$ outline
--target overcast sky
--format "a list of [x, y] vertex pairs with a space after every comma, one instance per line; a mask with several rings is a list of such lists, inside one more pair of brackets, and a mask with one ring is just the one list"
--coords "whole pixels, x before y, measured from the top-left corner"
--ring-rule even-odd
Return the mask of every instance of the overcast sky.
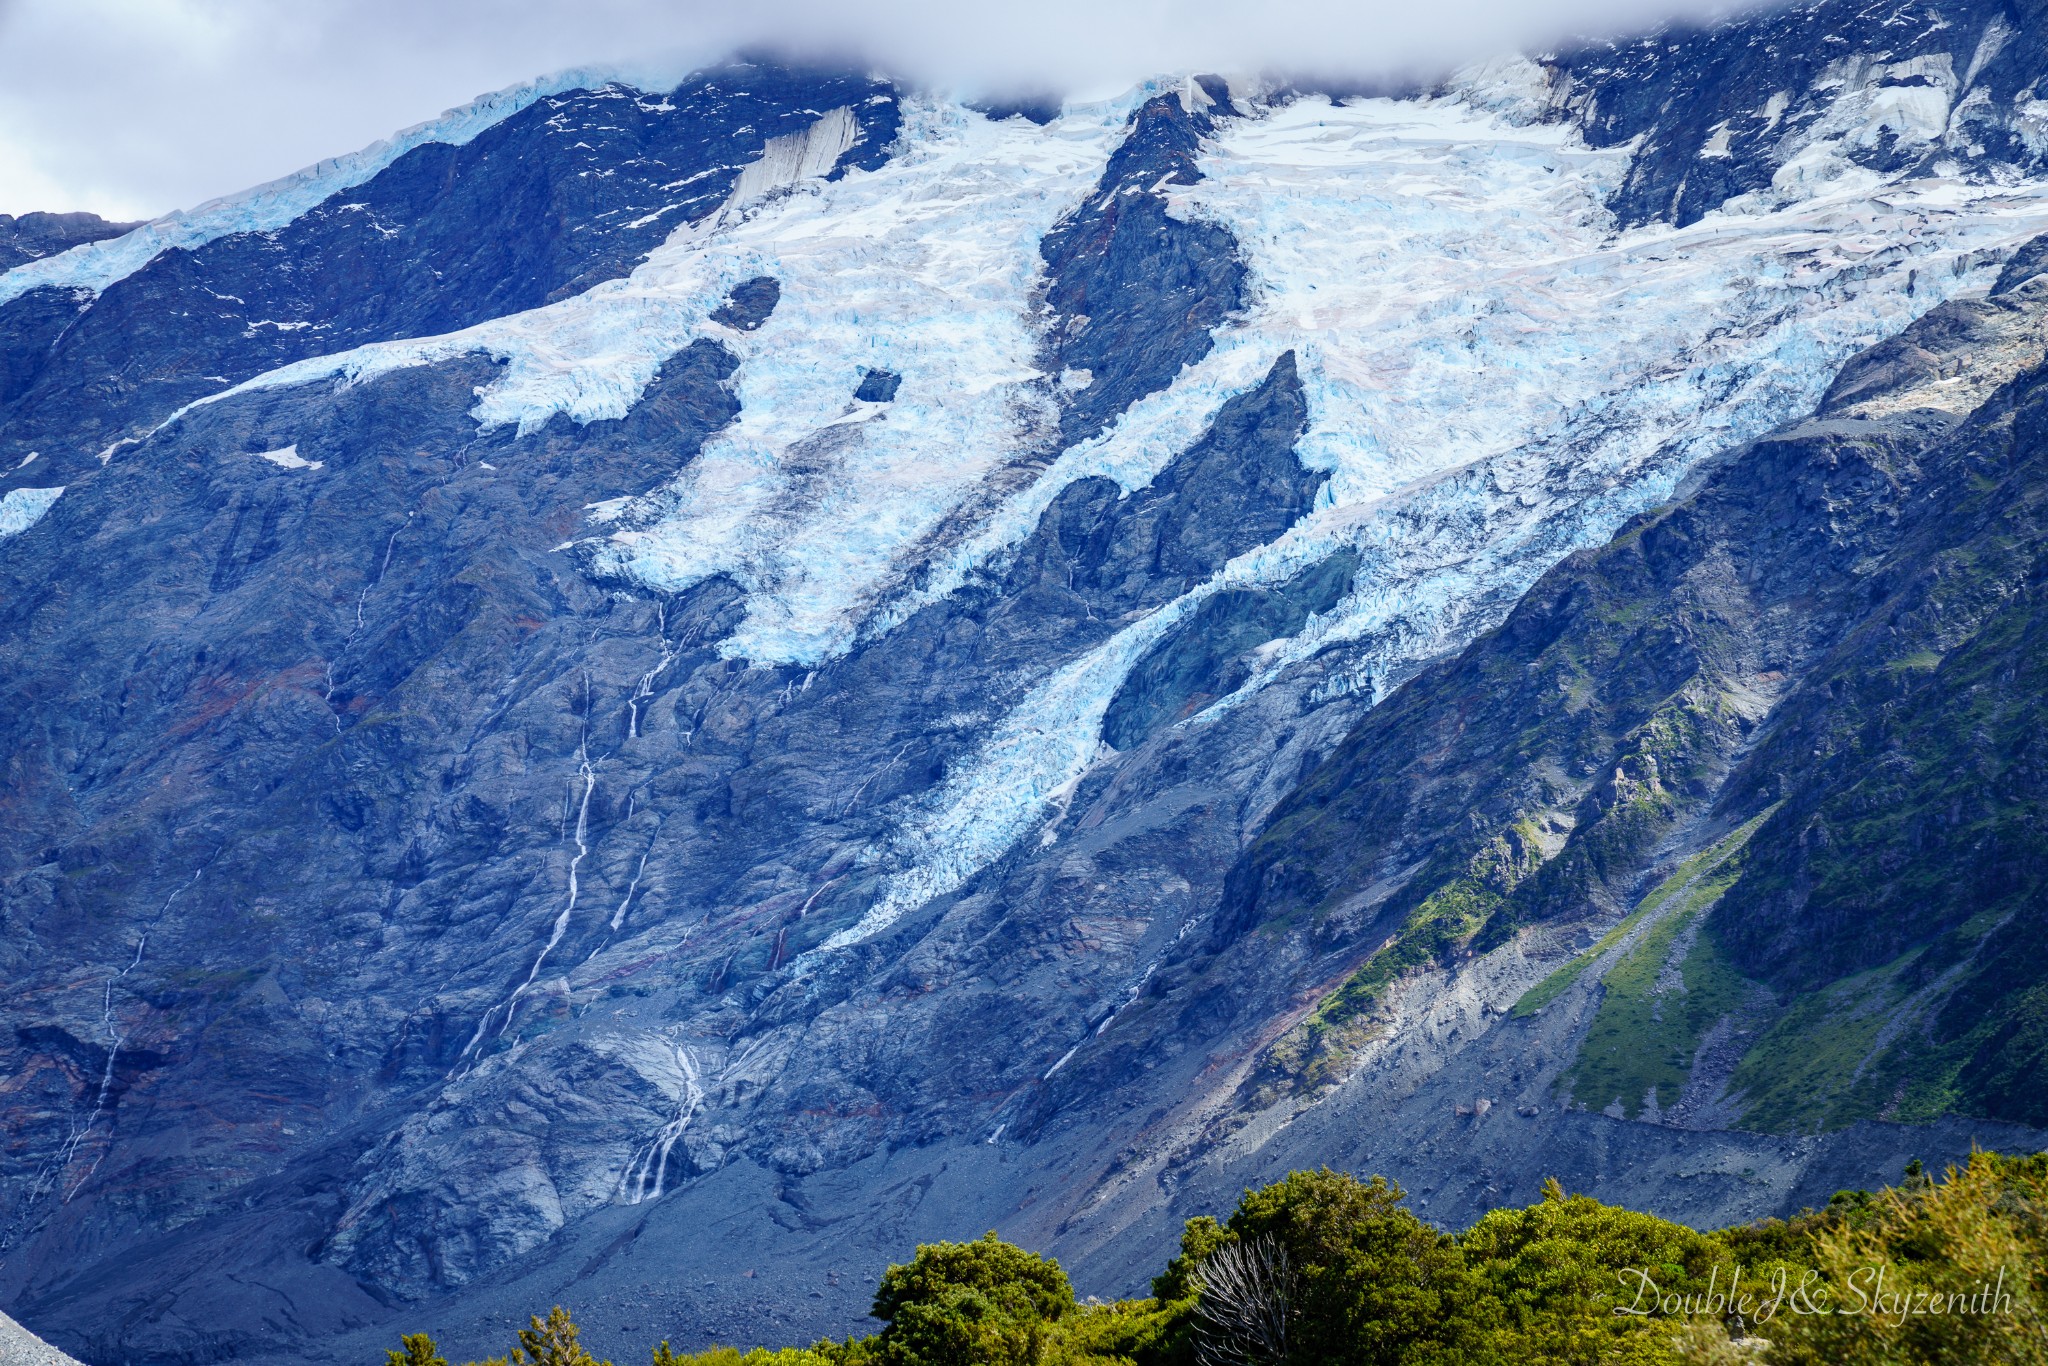
[[856, 49], [860, 58], [950, 89], [1043, 86], [1069, 93], [1112, 93], [1151, 73], [1189, 69], [1249, 72], [1278, 69], [1369, 74], [1442, 65], [1555, 41], [1561, 34], [1637, 30], [1709, 0], [1228, 0], [930, 0], [0, 0], [0, 212], [83, 209], [118, 218], [147, 218], [274, 178], [321, 158], [354, 149], [485, 92], [563, 68], [605, 65], [645, 79], [670, 78], [743, 44], [766, 41], [823, 51]]

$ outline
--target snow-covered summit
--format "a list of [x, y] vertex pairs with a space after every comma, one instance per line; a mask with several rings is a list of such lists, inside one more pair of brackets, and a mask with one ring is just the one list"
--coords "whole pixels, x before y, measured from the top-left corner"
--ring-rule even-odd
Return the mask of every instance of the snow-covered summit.
[[0, 305], [34, 289], [49, 287], [100, 291], [134, 273], [168, 250], [191, 250], [230, 234], [270, 232], [295, 220], [336, 193], [369, 180], [406, 153], [429, 142], [461, 146], [486, 129], [544, 97], [574, 89], [605, 86], [617, 79], [613, 73], [592, 69], [571, 69], [491, 92], [356, 151], [327, 158], [278, 179], [161, 216], [112, 239], [87, 243], [0, 273]]

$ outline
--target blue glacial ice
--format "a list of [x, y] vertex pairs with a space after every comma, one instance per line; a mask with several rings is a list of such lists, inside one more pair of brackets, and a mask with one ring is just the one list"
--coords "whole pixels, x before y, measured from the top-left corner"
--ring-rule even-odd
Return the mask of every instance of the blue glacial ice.
[[[1247, 254], [1254, 300], [1201, 362], [989, 507], [989, 474], [1051, 431], [1056, 386], [1086, 381], [1038, 371], [1038, 238], [1090, 190], [1143, 90], [1105, 106], [1071, 107], [1054, 123], [996, 122], [936, 96], [906, 102], [903, 143], [879, 170], [818, 179], [839, 129], [828, 114], [802, 143], [772, 149], [722, 211], [675, 233], [630, 276], [553, 305], [437, 338], [380, 344], [283, 368], [241, 388], [368, 376], [478, 350], [507, 362], [472, 411], [485, 426], [623, 417], [670, 354], [711, 336], [736, 355], [741, 417], [660, 489], [594, 507], [580, 550], [599, 566], [669, 592], [723, 573], [746, 592], [745, 620], [719, 648], [752, 663], [815, 666], [1003, 561], [1072, 480], [1097, 474], [1142, 488], [1284, 350], [1296, 351], [1311, 415], [1300, 458], [1331, 476], [1316, 509], [1288, 532], [1079, 658], [1056, 662], [936, 788], [903, 804], [895, 837], [873, 850], [880, 898], [834, 945], [870, 935], [928, 898], [957, 888], [1027, 833], [1101, 756], [1100, 719], [1132, 664], [1202, 600], [1225, 585], [1280, 582], [1344, 546], [1364, 565], [1349, 597], [1270, 650], [1240, 700], [1318, 649], [1348, 645], [1349, 672], [1333, 686], [1375, 696], [1405, 667], [1471, 639], [1556, 561], [1666, 498], [1697, 460], [1811, 410], [1837, 363], [1954, 294], [1981, 285], [2011, 246], [2048, 228], [2045, 188], [1920, 180], [1873, 188], [1865, 174], [1794, 173], [1780, 187], [1688, 226], [1616, 232], [1604, 200], [1626, 169], [1628, 149], [1588, 150], [1568, 128], [1533, 120], [1529, 70], [1505, 62], [1428, 101], [1294, 99], [1224, 121], [1203, 158], [1201, 183], [1170, 189], [1173, 212], [1226, 224]], [[734, 284], [760, 274], [780, 281], [783, 301], [758, 331], [736, 332], [709, 320]], [[853, 394], [871, 368], [903, 376], [893, 404], [857, 403]], [[967, 527], [931, 565], [912, 562], [941, 524]], [[1816, 158], [1868, 126], [1850, 111]]]
[[1311, 411], [1300, 458], [1332, 475], [1318, 508], [1288, 533], [1046, 679], [909, 813], [878, 861], [888, 870], [878, 900], [827, 948], [869, 937], [929, 898], [954, 890], [1025, 835], [1100, 757], [1100, 720], [1131, 666], [1200, 600], [1227, 584], [1280, 583], [1344, 545], [1359, 549], [1364, 570], [1348, 598], [1269, 652], [1238, 702], [1310, 654], [1339, 642], [1353, 646], [1345, 686], [1378, 694], [1403, 667], [1469, 641], [1566, 553], [1608, 539], [1630, 516], [1664, 501], [1696, 460], [1811, 410], [1837, 363], [1953, 294], [1988, 282], [1988, 266], [2013, 244], [2048, 227], [2048, 195], [1935, 183], [1895, 187], [1878, 201], [1854, 178], [1778, 209], [1717, 214], [1692, 227], [1615, 234], [1602, 202], [1627, 153], [1587, 151], [1565, 130], [1487, 112], [1488, 100], [1511, 106], [1513, 91], [1467, 89], [1462, 97], [1428, 102], [1302, 100], [1225, 128], [1203, 165], [1205, 180], [1176, 193], [1177, 211], [1226, 223], [1244, 245], [1255, 273], [1255, 307], [1167, 391], [1134, 407], [1110, 433], [1071, 450], [963, 543], [923, 592], [891, 615], [943, 594], [1025, 537], [1060, 486], [1083, 475], [1109, 475], [1127, 489], [1145, 484], [1282, 351], [1296, 349]]
[[64, 486], [42, 488], [18, 488], [8, 491], [0, 500], [0, 539], [18, 535], [30, 529], [40, 521], [65, 491]]

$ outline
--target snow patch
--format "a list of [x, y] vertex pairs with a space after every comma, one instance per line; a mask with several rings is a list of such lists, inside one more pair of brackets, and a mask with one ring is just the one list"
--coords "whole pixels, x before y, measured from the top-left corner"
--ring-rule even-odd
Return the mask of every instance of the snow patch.
[[64, 486], [46, 488], [18, 488], [8, 491], [0, 500], [0, 539], [20, 534], [31, 528], [44, 517], [65, 490]]
[[316, 471], [324, 468], [324, 461], [309, 461], [299, 455], [295, 443], [280, 449], [255, 453], [259, 458], [285, 469], [310, 470]]

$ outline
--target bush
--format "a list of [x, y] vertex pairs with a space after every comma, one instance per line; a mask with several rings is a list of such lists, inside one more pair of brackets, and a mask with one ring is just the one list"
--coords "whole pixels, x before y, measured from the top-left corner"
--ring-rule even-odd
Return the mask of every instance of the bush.
[[553, 1307], [546, 1321], [530, 1316], [530, 1328], [518, 1330], [520, 1348], [510, 1355], [515, 1364], [522, 1354], [534, 1366], [611, 1366], [610, 1361], [599, 1362], [580, 1346], [579, 1331], [566, 1310], [558, 1305]]
[[723, 1345], [715, 1345], [699, 1353], [677, 1355], [664, 1339], [653, 1351], [653, 1366], [856, 1366], [861, 1359], [858, 1343], [844, 1346], [824, 1340], [809, 1348], [793, 1347], [777, 1349], [755, 1348], [744, 1349]]
[[1172, 1355], [1169, 1334], [1176, 1318], [1173, 1309], [1150, 1299], [1078, 1305], [1047, 1331], [1044, 1359], [1045, 1366], [1162, 1366], [1182, 1358]]
[[449, 1366], [439, 1354], [434, 1340], [429, 1334], [422, 1334], [406, 1335], [401, 1337], [402, 1350], [387, 1350], [387, 1366]]
[[1075, 1305], [1071, 1287], [1058, 1264], [1004, 1242], [992, 1232], [973, 1242], [921, 1245], [910, 1263], [890, 1267], [882, 1277], [871, 1313], [887, 1325], [874, 1344], [881, 1359], [891, 1366], [1036, 1366], [1044, 1354], [1047, 1326], [1057, 1322]]
[[1458, 1243], [1401, 1206], [1406, 1193], [1380, 1176], [1368, 1182], [1324, 1169], [1292, 1174], [1276, 1184], [1246, 1194], [1225, 1228], [1240, 1243], [1260, 1242], [1272, 1248], [1288, 1269], [1275, 1283], [1289, 1298], [1285, 1359], [1297, 1366], [1359, 1366], [1427, 1360], [1467, 1360], [1483, 1350], [1490, 1314]]
[[1757, 1331], [1771, 1341], [1770, 1360], [1777, 1366], [1873, 1366], [1896, 1362], [2048, 1364], [2048, 1154], [2011, 1159], [1979, 1151], [1938, 1185], [1911, 1171], [1905, 1185], [1870, 1196], [1857, 1216], [1819, 1229], [1812, 1240], [1819, 1282], [1810, 1299], [1836, 1312], [1781, 1315]]
[[[718, 1347], [687, 1357], [657, 1346], [652, 1366], [1581, 1366], [1949, 1366], [2048, 1366], [2048, 1153], [2018, 1160], [1980, 1153], [1937, 1185], [1914, 1165], [1900, 1189], [1839, 1193], [1824, 1211], [1709, 1233], [1565, 1192], [1554, 1180], [1534, 1206], [1493, 1210], [1461, 1235], [1444, 1234], [1406, 1210], [1399, 1186], [1328, 1171], [1300, 1172], [1244, 1196], [1226, 1223], [1202, 1216], [1185, 1223], [1178, 1254], [1152, 1283], [1154, 1299], [1078, 1305], [1060, 1265], [988, 1235], [971, 1243], [931, 1243], [883, 1275], [871, 1311], [887, 1325], [875, 1336], [777, 1350]], [[1739, 1265], [1742, 1289], [1806, 1285], [1805, 1301], [1839, 1306], [1874, 1293], [1871, 1276], [1882, 1267], [1885, 1295], [1976, 1306], [1971, 1312], [1824, 1314], [1781, 1308], [1762, 1316], [1726, 1298]], [[597, 1366], [559, 1306], [504, 1357], [470, 1366]], [[388, 1366], [448, 1366], [424, 1333], [387, 1354]], [[1642, 1278], [1653, 1279], [1655, 1313], [1623, 1314]], [[1987, 1285], [2004, 1297], [1984, 1313]]]
[[[530, 1315], [530, 1328], [518, 1330], [519, 1345], [511, 1348], [506, 1355], [465, 1364], [469, 1366], [575, 1366], [611, 1366], [611, 1362], [594, 1359], [579, 1343], [579, 1330], [566, 1310], [558, 1305], [553, 1307], [546, 1321]], [[430, 1335], [423, 1333], [401, 1337], [403, 1351], [387, 1351], [387, 1366], [448, 1366]]]

